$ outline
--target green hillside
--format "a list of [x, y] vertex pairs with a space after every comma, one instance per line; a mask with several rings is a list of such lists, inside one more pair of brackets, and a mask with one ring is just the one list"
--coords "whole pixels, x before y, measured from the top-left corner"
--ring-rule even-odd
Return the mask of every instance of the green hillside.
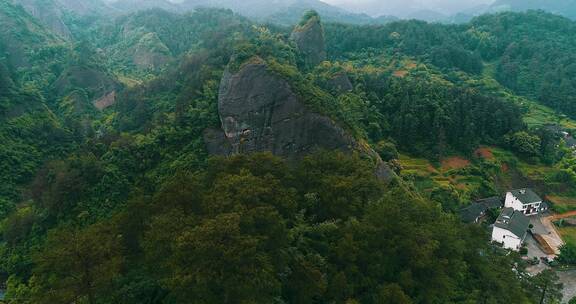
[[[323, 16], [310, 11], [297, 29], [276, 24], [259, 24], [227, 10], [201, 9], [183, 15], [155, 9], [112, 18], [95, 15], [66, 19], [76, 39], [63, 41], [22, 9], [0, 0], [0, 283], [6, 283], [6, 303], [481, 303], [540, 303], [542, 276], [529, 277], [519, 256], [488, 245], [489, 234], [483, 227], [462, 224], [455, 213], [473, 200], [498, 195], [511, 188], [530, 186], [550, 200], [555, 211], [576, 210], [576, 158], [560, 132], [574, 132], [571, 60], [575, 22], [543, 12], [507, 13], [479, 17], [465, 25], [444, 25], [413, 21], [367, 26], [321, 22]], [[253, 132], [274, 144], [276, 127], [304, 117], [309, 124], [282, 131], [298, 140], [309, 134], [342, 138], [351, 145], [331, 152], [321, 147], [303, 157], [280, 157], [268, 150], [224, 156], [210, 154], [210, 135], [220, 134], [224, 143], [238, 134], [225, 134], [228, 126], [249, 139]], [[229, 97], [237, 112], [223, 118], [222, 93], [236, 89]], [[263, 96], [274, 97], [278, 104], [253, 110], [246, 107], [262, 102]], [[324, 44], [329, 59], [315, 66], [305, 56], [323, 58]], [[240, 88], [233, 87], [244, 77], [256, 80]], [[557, 303], [557, 293], [544, 294], [547, 303]], [[281, 121], [273, 121], [281, 111], [291, 114]]]

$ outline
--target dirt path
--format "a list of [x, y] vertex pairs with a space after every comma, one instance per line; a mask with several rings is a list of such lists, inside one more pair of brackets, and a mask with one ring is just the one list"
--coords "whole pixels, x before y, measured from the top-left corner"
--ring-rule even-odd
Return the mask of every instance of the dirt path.
[[571, 211], [565, 213], [552, 215], [547, 217], [548, 219], [549, 217], [551, 221], [554, 221], [560, 219], [572, 217], [576, 217], [576, 211]]
[[560, 248], [565, 244], [557, 230], [553, 222], [560, 219], [565, 218], [572, 217], [576, 216], [576, 211], [573, 211], [561, 214], [557, 214], [541, 218], [541, 222], [545, 227], [548, 231], [548, 235], [541, 235], [544, 240], [549, 244], [556, 254], [560, 254]]

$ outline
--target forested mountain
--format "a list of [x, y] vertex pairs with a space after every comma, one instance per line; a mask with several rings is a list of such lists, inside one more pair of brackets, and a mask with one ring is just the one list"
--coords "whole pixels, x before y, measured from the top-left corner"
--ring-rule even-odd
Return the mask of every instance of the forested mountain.
[[576, 1], [572, 0], [496, 0], [491, 6], [490, 10], [495, 11], [510, 10], [520, 12], [530, 10], [542, 10], [553, 13], [562, 15], [572, 19], [576, 19]]
[[[400, 21], [382, 25], [358, 25], [360, 19], [316, 2], [318, 11], [301, 12], [299, 2], [234, 2], [238, 11], [266, 17], [256, 21], [226, 9], [199, 8], [187, 13], [156, 8], [132, 13], [130, 2], [107, 3], [119, 16], [101, 16], [93, 10], [69, 8], [62, 19], [71, 35], [65, 35], [45, 20], [8, 0], [0, 1], [0, 283], [6, 283], [6, 303], [534, 303], [558, 301], [558, 293], [544, 292], [554, 280], [529, 276], [520, 257], [489, 245], [484, 227], [461, 224], [454, 212], [471, 200], [499, 194], [500, 189], [525, 182], [556, 196], [575, 198], [576, 161], [559, 136], [542, 127], [552, 122], [564, 131], [574, 132], [572, 49], [575, 22], [545, 12], [507, 13], [483, 16], [463, 25], [430, 24], [422, 21]], [[470, 159], [469, 166], [451, 168], [440, 177], [445, 159], [453, 157]], [[474, 156], [486, 146], [496, 152], [492, 159]], [[409, 167], [406, 159], [424, 162], [422, 167]], [[347, 18], [351, 23], [326, 23]], [[290, 26], [296, 13], [299, 20]]]
[[227, 0], [188, 0], [176, 2], [172, 2], [165, 0], [117, 0], [110, 5], [125, 11], [131, 11], [140, 10], [148, 8], [159, 8], [175, 12], [189, 11], [199, 8], [221, 8], [230, 9], [240, 14], [260, 21], [271, 22], [278, 24], [292, 25], [298, 22], [303, 14], [308, 10], [312, 9], [318, 11], [327, 20], [337, 22], [358, 23], [362, 24], [384, 22], [389, 21], [386, 18], [376, 19], [364, 14], [355, 14], [318, 0], [278, 0], [274, 1], [252, 0], [241, 1]]
[[20, 6], [21, 6], [31, 15], [46, 27], [61, 37], [69, 40], [74, 38], [71, 32], [69, 20], [75, 16], [109, 16], [117, 15], [118, 12], [99, 0], [6, 0]]

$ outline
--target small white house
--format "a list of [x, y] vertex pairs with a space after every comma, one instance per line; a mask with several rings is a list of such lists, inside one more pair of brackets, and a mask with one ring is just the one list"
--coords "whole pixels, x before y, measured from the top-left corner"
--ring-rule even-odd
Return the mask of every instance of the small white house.
[[504, 248], [518, 251], [521, 247], [528, 232], [530, 222], [528, 218], [520, 211], [515, 210], [511, 208], [504, 208], [494, 225], [492, 233], [492, 241], [502, 244]]
[[534, 215], [547, 210], [547, 204], [543, 204], [542, 200], [535, 192], [530, 189], [522, 189], [514, 190], [507, 192], [504, 206], [507, 208], [512, 208], [525, 214], [526, 215]]

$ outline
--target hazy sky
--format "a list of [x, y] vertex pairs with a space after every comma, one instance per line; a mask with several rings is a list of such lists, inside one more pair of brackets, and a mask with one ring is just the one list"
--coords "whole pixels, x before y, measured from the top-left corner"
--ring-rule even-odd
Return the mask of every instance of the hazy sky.
[[405, 13], [416, 10], [429, 9], [438, 11], [446, 14], [450, 14], [475, 7], [482, 4], [489, 4], [495, 1], [493, 0], [322, 0], [324, 2], [339, 6], [355, 12], [363, 12], [372, 15], [380, 15], [384, 14]]

